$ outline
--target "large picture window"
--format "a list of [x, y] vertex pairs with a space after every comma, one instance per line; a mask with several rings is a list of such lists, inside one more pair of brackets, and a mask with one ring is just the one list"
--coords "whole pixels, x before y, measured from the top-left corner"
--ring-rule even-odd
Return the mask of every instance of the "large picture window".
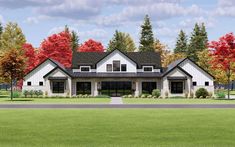
[[91, 93], [91, 82], [77, 82], [77, 95], [80, 94], [86, 94], [90, 95]]
[[65, 82], [61, 82], [53, 81], [52, 84], [53, 88], [52, 86], [53, 91], [52, 89], [53, 93], [64, 93], [65, 86]]
[[114, 62], [113, 60], [113, 71], [120, 71], [120, 61], [115, 60]]
[[152, 94], [152, 91], [157, 88], [156, 86], [156, 82], [142, 82], [142, 93], [145, 94]]

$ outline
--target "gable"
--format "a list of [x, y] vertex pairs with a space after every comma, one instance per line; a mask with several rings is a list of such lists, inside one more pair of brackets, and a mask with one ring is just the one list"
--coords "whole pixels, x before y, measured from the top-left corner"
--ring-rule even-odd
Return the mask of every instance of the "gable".
[[[41, 64], [34, 69], [28, 74], [24, 77], [24, 82], [31, 81], [32, 85], [38, 85], [39, 80], [40, 81], [44, 81], [44, 80], [43, 76], [47, 73], [54, 69], [56, 66], [52, 61], [48, 60], [47, 60]], [[24, 85], [27, 83], [23, 83]]]
[[51, 77], [70, 77], [66, 74], [68, 73], [66, 73], [59, 68], [56, 68], [54, 69], [50, 72], [48, 74], [44, 75], [44, 78]]
[[178, 67], [175, 68], [166, 74], [164, 77], [185, 77], [185, 76], [189, 77], [189, 75], [183, 71]]
[[98, 62], [96, 68], [97, 66], [96, 72], [106, 72], [106, 65], [108, 64], [112, 64], [114, 60], [119, 60], [121, 64], [126, 64], [127, 66], [127, 71], [125, 72], [136, 72], [136, 66], [137, 66], [135, 62], [124, 54], [118, 50], [115, 50], [109, 54], [101, 60]]
[[188, 59], [184, 60], [181, 64], [180, 62], [179, 66], [193, 76], [192, 80], [198, 82], [198, 85], [204, 85], [205, 83], [205, 81], [213, 82], [213, 80], [214, 78], [200, 67], [190, 60]]

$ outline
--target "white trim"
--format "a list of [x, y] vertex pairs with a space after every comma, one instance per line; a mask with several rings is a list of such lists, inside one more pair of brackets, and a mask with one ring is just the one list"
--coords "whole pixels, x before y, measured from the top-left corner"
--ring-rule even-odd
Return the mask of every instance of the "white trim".
[[[80, 66], [80, 72], [90, 72], [91, 71], [91, 67], [90, 66]], [[81, 68], [87, 68], [88, 67], [89, 69], [89, 71], [82, 71]]]
[[[142, 69], [143, 72], [153, 72], [153, 66], [143, 66]], [[152, 68], [152, 71], [144, 71], [144, 68], [147, 68], [145, 67], [150, 68], [148, 67]]]

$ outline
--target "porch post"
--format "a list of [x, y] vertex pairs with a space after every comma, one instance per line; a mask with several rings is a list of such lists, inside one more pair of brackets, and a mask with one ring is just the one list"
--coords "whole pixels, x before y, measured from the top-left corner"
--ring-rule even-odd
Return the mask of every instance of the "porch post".
[[135, 96], [139, 96], [140, 92], [139, 94], [139, 81], [136, 81], [135, 86]]
[[97, 96], [98, 94], [98, 82], [96, 80], [94, 83], [94, 96]]

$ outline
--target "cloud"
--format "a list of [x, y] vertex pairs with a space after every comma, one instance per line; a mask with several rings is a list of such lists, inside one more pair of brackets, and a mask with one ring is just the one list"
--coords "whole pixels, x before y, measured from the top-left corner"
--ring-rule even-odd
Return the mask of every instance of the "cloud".
[[199, 16], [201, 17], [188, 18], [183, 20], [179, 22], [179, 27], [186, 29], [190, 28], [190, 29], [194, 27], [195, 23], [205, 23], [205, 24], [207, 28], [211, 28], [215, 26], [216, 20], [212, 17], [205, 17]]
[[32, 7], [36, 7], [50, 5], [58, 4], [59, 3], [63, 1], [61, 0], [42, 0], [44, 1], [40, 0], [0, 0], [0, 7], [14, 9], [19, 8]]
[[78, 32], [79, 37], [83, 39], [81, 40], [82, 42], [87, 41], [87, 40], [92, 38], [93, 39], [99, 41], [101, 41], [103, 43], [107, 43], [106, 41], [108, 40], [107, 35], [108, 37], [108, 32], [107, 32], [103, 29], [91, 29], [93, 30], [83, 31]]
[[35, 17], [31, 17], [25, 18], [27, 19], [23, 21], [24, 23], [33, 24], [38, 24], [40, 21], [52, 19], [51, 17], [43, 15], [40, 15]]
[[3, 23], [1, 24], [5, 23], [5, 21], [2, 15], [0, 15], [0, 23]]
[[217, 7], [214, 13], [213, 14], [217, 16], [222, 16], [235, 17], [235, 0], [219, 0], [218, 3]]

